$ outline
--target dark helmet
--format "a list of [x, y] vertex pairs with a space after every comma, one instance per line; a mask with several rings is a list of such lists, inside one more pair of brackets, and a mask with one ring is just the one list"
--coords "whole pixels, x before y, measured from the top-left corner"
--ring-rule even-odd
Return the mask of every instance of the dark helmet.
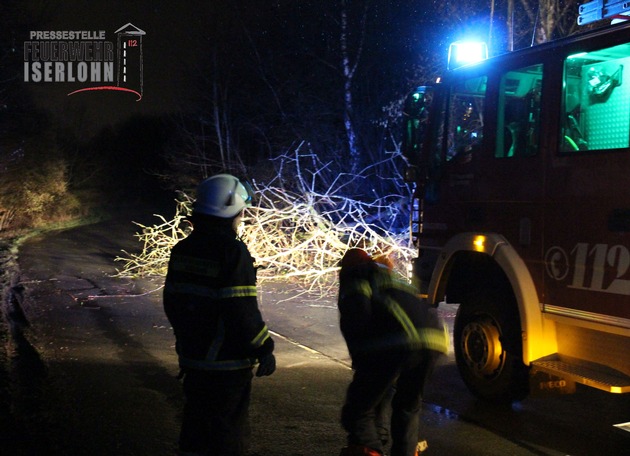
[[340, 264], [341, 268], [347, 268], [353, 267], [374, 262], [368, 253], [362, 249], [357, 248], [354, 248], [347, 250], [343, 257]]

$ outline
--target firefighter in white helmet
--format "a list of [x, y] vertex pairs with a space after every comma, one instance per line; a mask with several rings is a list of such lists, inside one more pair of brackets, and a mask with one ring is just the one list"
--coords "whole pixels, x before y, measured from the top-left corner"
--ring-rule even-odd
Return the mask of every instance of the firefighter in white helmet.
[[193, 232], [173, 247], [164, 288], [164, 309], [176, 336], [176, 349], [183, 378], [183, 389], [186, 401], [184, 408], [179, 444], [181, 455], [243, 456], [246, 450], [245, 443], [251, 387], [254, 369], [257, 364], [256, 376], [270, 376], [275, 370], [274, 343], [258, 308], [254, 262], [245, 244], [238, 238], [236, 230], [246, 207], [251, 205], [251, 193], [235, 176], [221, 173], [205, 180], [199, 184], [191, 218]]

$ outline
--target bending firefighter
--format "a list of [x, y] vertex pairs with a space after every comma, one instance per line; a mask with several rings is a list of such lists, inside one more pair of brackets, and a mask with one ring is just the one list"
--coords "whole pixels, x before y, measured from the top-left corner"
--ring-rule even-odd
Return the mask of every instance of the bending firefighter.
[[199, 185], [191, 219], [193, 226], [192, 233], [172, 248], [164, 290], [164, 310], [175, 332], [177, 353], [182, 374], [185, 403], [179, 444], [181, 455], [244, 456], [253, 367], [257, 364], [256, 376], [271, 375], [275, 371], [274, 345], [257, 304], [256, 273], [253, 260], [245, 244], [238, 238], [236, 230], [246, 207], [250, 205], [251, 195], [243, 184], [234, 176], [221, 174], [206, 179]]
[[381, 265], [361, 249], [349, 249], [341, 261], [338, 305], [340, 316], [340, 327], [352, 359], [353, 375], [342, 411], [341, 423], [347, 432], [348, 446], [343, 449], [340, 456], [374, 456], [383, 455], [391, 440], [391, 456], [415, 456], [422, 447], [419, 443], [420, 414], [423, 389], [439, 354], [448, 352], [448, 339], [445, 327], [438, 319], [436, 311], [419, 298], [416, 289], [395, 277], [389, 264]]

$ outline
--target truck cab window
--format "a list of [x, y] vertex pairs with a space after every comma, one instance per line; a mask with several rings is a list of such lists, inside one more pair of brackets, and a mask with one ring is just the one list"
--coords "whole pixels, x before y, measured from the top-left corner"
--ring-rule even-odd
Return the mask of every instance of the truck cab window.
[[487, 76], [481, 76], [461, 81], [454, 85], [449, 104], [449, 116], [447, 161], [455, 159], [462, 162], [466, 162], [470, 160], [475, 149], [482, 144], [484, 121], [483, 117], [487, 82]]
[[501, 78], [499, 93], [498, 109], [497, 140], [495, 154], [497, 158], [535, 155], [538, 151], [539, 144], [541, 93], [543, 72], [543, 65], [535, 65], [508, 72]]
[[564, 64], [564, 80], [561, 115], [560, 152], [572, 154], [586, 151], [627, 148], [630, 142], [630, 84], [623, 82], [624, 70], [630, 67], [630, 44], [624, 44], [588, 53], [579, 53], [566, 58]]

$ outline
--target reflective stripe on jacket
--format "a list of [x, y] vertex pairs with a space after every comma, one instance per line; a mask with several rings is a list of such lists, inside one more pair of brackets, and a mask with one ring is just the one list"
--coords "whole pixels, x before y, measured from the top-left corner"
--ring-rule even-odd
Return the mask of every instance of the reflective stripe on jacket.
[[387, 269], [375, 264], [368, 264], [353, 268], [340, 274], [340, 288], [338, 305], [340, 313], [340, 326], [352, 357], [359, 357], [390, 350], [419, 350], [426, 349], [444, 353], [448, 351], [448, 333], [446, 325], [438, 319], [434, 308], [430, 309], [426, 303], [419, 298], [417, 291], [413, 286], [397, 278]]

